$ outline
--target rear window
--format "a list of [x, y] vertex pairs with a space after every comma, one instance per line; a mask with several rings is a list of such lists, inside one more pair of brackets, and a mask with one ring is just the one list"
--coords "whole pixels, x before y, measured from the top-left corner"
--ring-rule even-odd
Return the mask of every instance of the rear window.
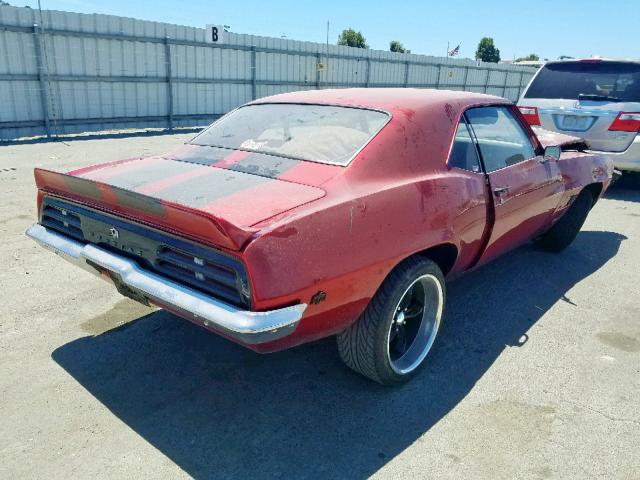
[[390, 118], [386, 113], [367, 109], [319, 105], [283, 104], [258, 104], [242, 107], [230, 113], [209, 127], [193, 140], [192, 144], [258, 152], [291, 158], [346, 166], [356, 153], [366, 145], [370, 139], [377, 134]]
[[524, 95], [525, 98], [559, 99], [576, 99], [580, 96], [589, 99], [607, 101], [640, 102], [640, 64], [617, 62], [567, 62], [544, 65]]

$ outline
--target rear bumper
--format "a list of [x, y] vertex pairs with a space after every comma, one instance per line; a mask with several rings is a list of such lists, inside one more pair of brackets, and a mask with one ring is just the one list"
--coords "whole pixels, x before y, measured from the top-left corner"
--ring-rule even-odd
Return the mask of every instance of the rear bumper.
[[596, 153], [606, 156], [611, 159], [614, 163], [615, 168], [626, 171], [640, 172], [640, 134], [638, 134], [630, 146], [623, 152], [618, 153], [593, 151]]
[[217, 331], [241, 343], [252, 345], [273, 341], [284, 337], [292, 333], [298, 325], [307, 306], [303, 304], [262, 312], [245, 311], [143, 269], [131, 260], [90, 244], [84, 244], [35, 223], [26, 231], [26, 235], [44, 247], [54, 252], [66, 260], [106, 280], [112, 279], [120, 291], [123, 286], [136, 297], [141, 297], [152, 303], [176, 313], [194, 322]]

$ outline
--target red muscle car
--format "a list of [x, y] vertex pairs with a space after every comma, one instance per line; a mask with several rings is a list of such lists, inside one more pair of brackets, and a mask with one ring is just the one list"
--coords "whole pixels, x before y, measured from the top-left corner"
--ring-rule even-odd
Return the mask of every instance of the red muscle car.
[[66, 259], [113, 283], [123, 295], [166, 309], [259, 352], [272, 352], [335, 334], [340, 355], [350, 368], [384, 385], [406, 381], [424, 361], [437, 335], [445, 303], [445, 282], [528, 241], [556, 253], [569, 245], [578, 233], [591, 207], [608, 187], [614, 167], [605, 158], [587, 153], [579, 139], [551, 133], [536, 136], [515, 106], [504, 98], [457, 91], [398, 89], [345, 89], [289, 93], [255, 101], [228, 113], [174, 153], [156, 157], [131, 159], [88, 167], [63, 174], [36, 168], [39, 220], [26, 234]]

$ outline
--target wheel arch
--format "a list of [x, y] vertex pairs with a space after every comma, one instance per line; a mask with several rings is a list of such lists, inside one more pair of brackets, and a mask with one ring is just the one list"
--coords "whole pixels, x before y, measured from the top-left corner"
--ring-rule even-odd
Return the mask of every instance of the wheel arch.
[[585, 186], [582, 191], [588, 191], [591, 193], [593, 200], [592, 206], [595, 205], [601, 194], [603, 189], [603, 184], [600, 182], [594, 182], [596, 183], [592, 183]]
[[411, 256], [416, 256], [429, 259], [437, 264], [445, 277], [452, 269], [458, 257], [458, 248], [452, 243], [440, 243], [442, 244], [435, 245], [415, 253]]

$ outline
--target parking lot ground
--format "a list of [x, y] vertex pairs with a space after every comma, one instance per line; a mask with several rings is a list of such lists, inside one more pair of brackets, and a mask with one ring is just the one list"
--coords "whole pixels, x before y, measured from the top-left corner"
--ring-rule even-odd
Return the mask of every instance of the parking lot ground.
[[112, 287], [66, 263], [28, 240], [22, 233], [35, 220], [34, 166], [66, 170], [92, 163], [169, 151], [191, 135], [162, 135], [0, 146], [0, 394], [0, 478], [343, 478], [446, 478], [511, 479], [516, 478], [639, 479], [640, 469], [640, 181], [621, 181], [595, 206], [574, 244], [561, 254], [547, 254], [527, 245], [449, 285], [444, 326], [429, 363], [412, 382], [399, 388], [383, 388], [356, 375], [341, 365], [332, 339], [262, 357], [169, 314], [144, 307], [118, 295]]

